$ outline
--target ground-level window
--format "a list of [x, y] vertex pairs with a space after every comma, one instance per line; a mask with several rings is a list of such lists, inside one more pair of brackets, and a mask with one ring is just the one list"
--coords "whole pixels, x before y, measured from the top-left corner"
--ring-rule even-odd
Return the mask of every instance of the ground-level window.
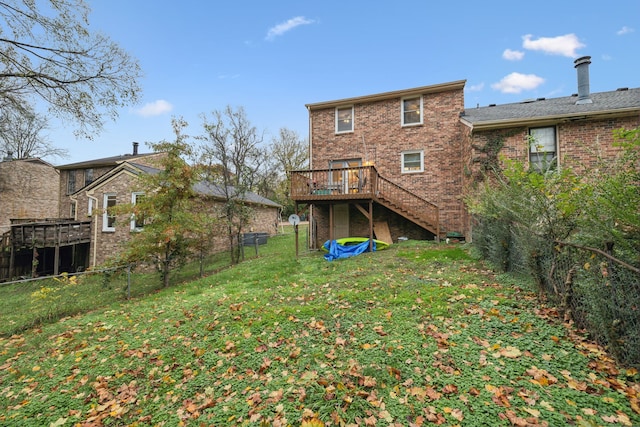
[[550, 127], [532, 128], [529, 130], [530, 140], [530, 154], [529, 159], [531, 169], [540, 172], [545, 172], [558, 168], [557, 153], [556, 128], [552, 126]]
[[336, 133], [353, 132], [354, 128], [354, 121], [353, 106], [346, 107], [340, 107], [336, 108]]
[[401, 173], [409, 173], [424, 172], [424, 152], [421, 150], [402, 151], [401, 158]]
[[[141, 231], [144, 226], [144, 215], [136, 210], [134, 206], [134, 211], [137, 211], [133, 215], [131, 221], [131, 231]], [[140, 192], [133, 192], [131, 202], [133, 206], [141, 201], [144, 197], [144, 193]]]
[[402, 126], [423, 124], [423, 104], [421, 95], [416, 97], [404, 98], [402, 100]]
[[103, 217], [103, 231], [115, 231], [115, 227], [116, 215], [110, 210], [116, 206], [116, 193], [108, 193], [104, 195], [104, 200], [103, 204], [104, 208]]

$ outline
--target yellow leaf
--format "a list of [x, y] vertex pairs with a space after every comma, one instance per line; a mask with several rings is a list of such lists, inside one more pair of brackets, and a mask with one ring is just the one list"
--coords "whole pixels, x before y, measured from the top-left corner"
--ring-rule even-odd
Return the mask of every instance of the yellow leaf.
[[540, 411], [532, 408], [522, 408], [531, 415], [535, 417], [535, 418], [539, 418], [540, 414]]
[[40, 370], [42, 368], [39, 366], [34, 366], [32, 369], [32, 371], [36, 372]]
[[592, 416], [596, 414], [597, 412], [597, 411], [591, 408], [582, 408], [582, 410], [586, 415], [590, 415]]

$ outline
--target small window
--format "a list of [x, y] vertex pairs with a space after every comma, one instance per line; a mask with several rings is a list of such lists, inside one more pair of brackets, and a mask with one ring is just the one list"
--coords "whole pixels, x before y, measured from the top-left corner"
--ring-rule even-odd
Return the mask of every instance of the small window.
[[424, 155], [422, 150], [414, 150], [412, 151], [407, 151], [402, 153], [401, 158], [402, 165], [401, 168], [402, 173], [415, 173], [424, 171]]
[[558, 165], [557, 158], [556, 135], [556, 131], [555, 127], [546, 127], [542, 128], [533, 128], [529, 130], [530, 140], [530, 169], [543, 173], [548, 171], [557, 169]]
[[86, 186], [92, 183], [94, 179], [94, 171], [91, 167], [90, 169], [85, 169], [85, 180], [84, 185]]
[[[141, 231], [144, 226], [144, 215], [139, 212], [133, 214], [131, 221], [131, 231]], [[131, 200], [132, 205], [136, 205], [138, 203], [143, 199], [145, 193], [135, 192], [132, 195], [132, 202]], [[134, 211], [138, 211], [134, 207]]]
[[354, 116], [353, 111], [353, 106], [343, 107], [336, 108], [336, 133], [351, 132], [354, 130], [353, 121]]
[[92, 216], [93, 212], [94, 202], [93, 198], [90, 197], [88, 200], [88, 204], [87, 215], [88, 217]]
[[402, 126], [413, 125], [423, 124], [422, 113], [423, 107], [422, 96], [417, 96], [419, 97], [405, 98], [402, 101]]
[[76, 201], [72, 201], [70, 207], [70, 218], [74, 219], [75, 221], [76, 217], [76, 209], [77, 203]]
[[105, 194], [104, 197], [103, 227], [103, 231], [115, 231], [115, 225], [116, 217], [114, 213], [110, 212], [109, 213], [110, 209], [116, 206], [116, 194]]
[[76, 171], [74, 170], [70, 170], [69, 172], [68, 170], [67, 190], [67, 194], [71, 194], [75, 192], [76, 190]]

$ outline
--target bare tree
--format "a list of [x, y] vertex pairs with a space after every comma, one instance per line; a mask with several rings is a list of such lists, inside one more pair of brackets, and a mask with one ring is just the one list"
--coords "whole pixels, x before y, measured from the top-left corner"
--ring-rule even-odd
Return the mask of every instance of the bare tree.
[[25, 158], [47, 158], [58, 157], [62, 158], [68, 156], [68, 150], [55, 147], [48, 139], [44, 133], [48, 128], [48, 123], [46, 118], [38, 115], [32, 111], [25, 111], [22, 113], [18, 110], [8, 109], [10, 110], [3, 110], [0, 114], [0, 153], [4, 152], [5, 155], [20, 159]]
[[138, 82], [142, 74], [138, 62], [119, 46], [104, 35], [90, 31], [88, 17], [90, 9], [84, 0], [52, 0], [46, 1], [20, 0], [0, 0], [0, 109], [27, 110], [34, 99], [45, 102], [53, 116], [76, 123], [76, 134], [91, 138], [93, 132], [99, 132], [102, 128], [104, 115], [114, 120], [118, 115], [118, 108], [137, 103], [140, 91]]
[[265, 181], [263, 186], [269, 189], [270, 196], [264, 195], [278, 201], [284, 208], [284, 213], [289, 214], [294, 212], [293, 204], [289, 197], [289, 181], [286, 174], [290, 171], [308, 168], [309, 156], [308, 143], [306, 138], [301, 138], [297, 132], [286, 128], [281, 128], [277, 137], [272, 138], [271, 144], [268, 148], [269, 154], [269, 161], [268, 172], [265, 176]]
[[266, 157], [260, 145], [264, 139], [247, 119], [244, 109], [240, 107], [235, 111], [228, 105], [224, 112], [214, 111], [211, 118], [202, 115], [205, 134], [202, 138], [204, 142], [202, 159], [207, 171], [207, 180], [213, 184], [217, 185], [225, 200], [223, 211], [223, 216], [227, 228], [230, 247], [231, 263], [238, 263], [242, 254], [241, 247], [242, 242], [241, 233], [248, 224], [253, 212], [246, 199], [247, 193], [253, 190], [257, 177]]

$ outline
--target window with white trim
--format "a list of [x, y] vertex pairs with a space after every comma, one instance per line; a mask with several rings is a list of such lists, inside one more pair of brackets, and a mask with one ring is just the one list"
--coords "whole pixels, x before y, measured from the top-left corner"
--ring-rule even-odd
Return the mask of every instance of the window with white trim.
[[94, 202], [93, 198], [89, 197], [88, 202], [87, 216], [89, 217], [93, 215]]
[[405, 151], [401, 153], [401, 173], [416, 173], [424, 171], [424, 154], [423, 150], [412, 150], [410, 151]]
[[77, 203], [76, 201], [72, 201], [70, 207], [70, 218], [74, 219], [75, 221], [76, 217], [76, 213]]
[[[144, 226], [144, 215], [139, 212], [133, 214], [132, 217], [130, 227], [132, 231], [141, 231]], [[131, 204], [135, 205], [143, 199], [145, 193], [139, 192], [133, 192], [132, 195]], [[134, 211], [137, 211], [134, 206]]]
[[346, 107], [337, 107], [335, 112], [336, 122], [336, 133], [340, 133], [353, 132], [354, 128], [354, 117], [353, 106]]
[[401, 103], [402, 107], [402, 126], [418, 125], [423, 123], [423, 103], [422, 96], [417, 96], [415, 97], [403, 98]]
[[102, 231], [115, 231], [115, 225], [116, 217], [113, 212], [109, 212], [110, 208], [116, 207], [116, 193], [104, 193], [103, 205], [104, 209], [103, 214], [103, 224]]
[[550, 170], [554, 170], [558, 168], [557, 153], [556, 128], [552, 125], [551, 127], [531, 128], [529, 131], [530, 141], [529, 160], [531, 169], [543, 173]]

